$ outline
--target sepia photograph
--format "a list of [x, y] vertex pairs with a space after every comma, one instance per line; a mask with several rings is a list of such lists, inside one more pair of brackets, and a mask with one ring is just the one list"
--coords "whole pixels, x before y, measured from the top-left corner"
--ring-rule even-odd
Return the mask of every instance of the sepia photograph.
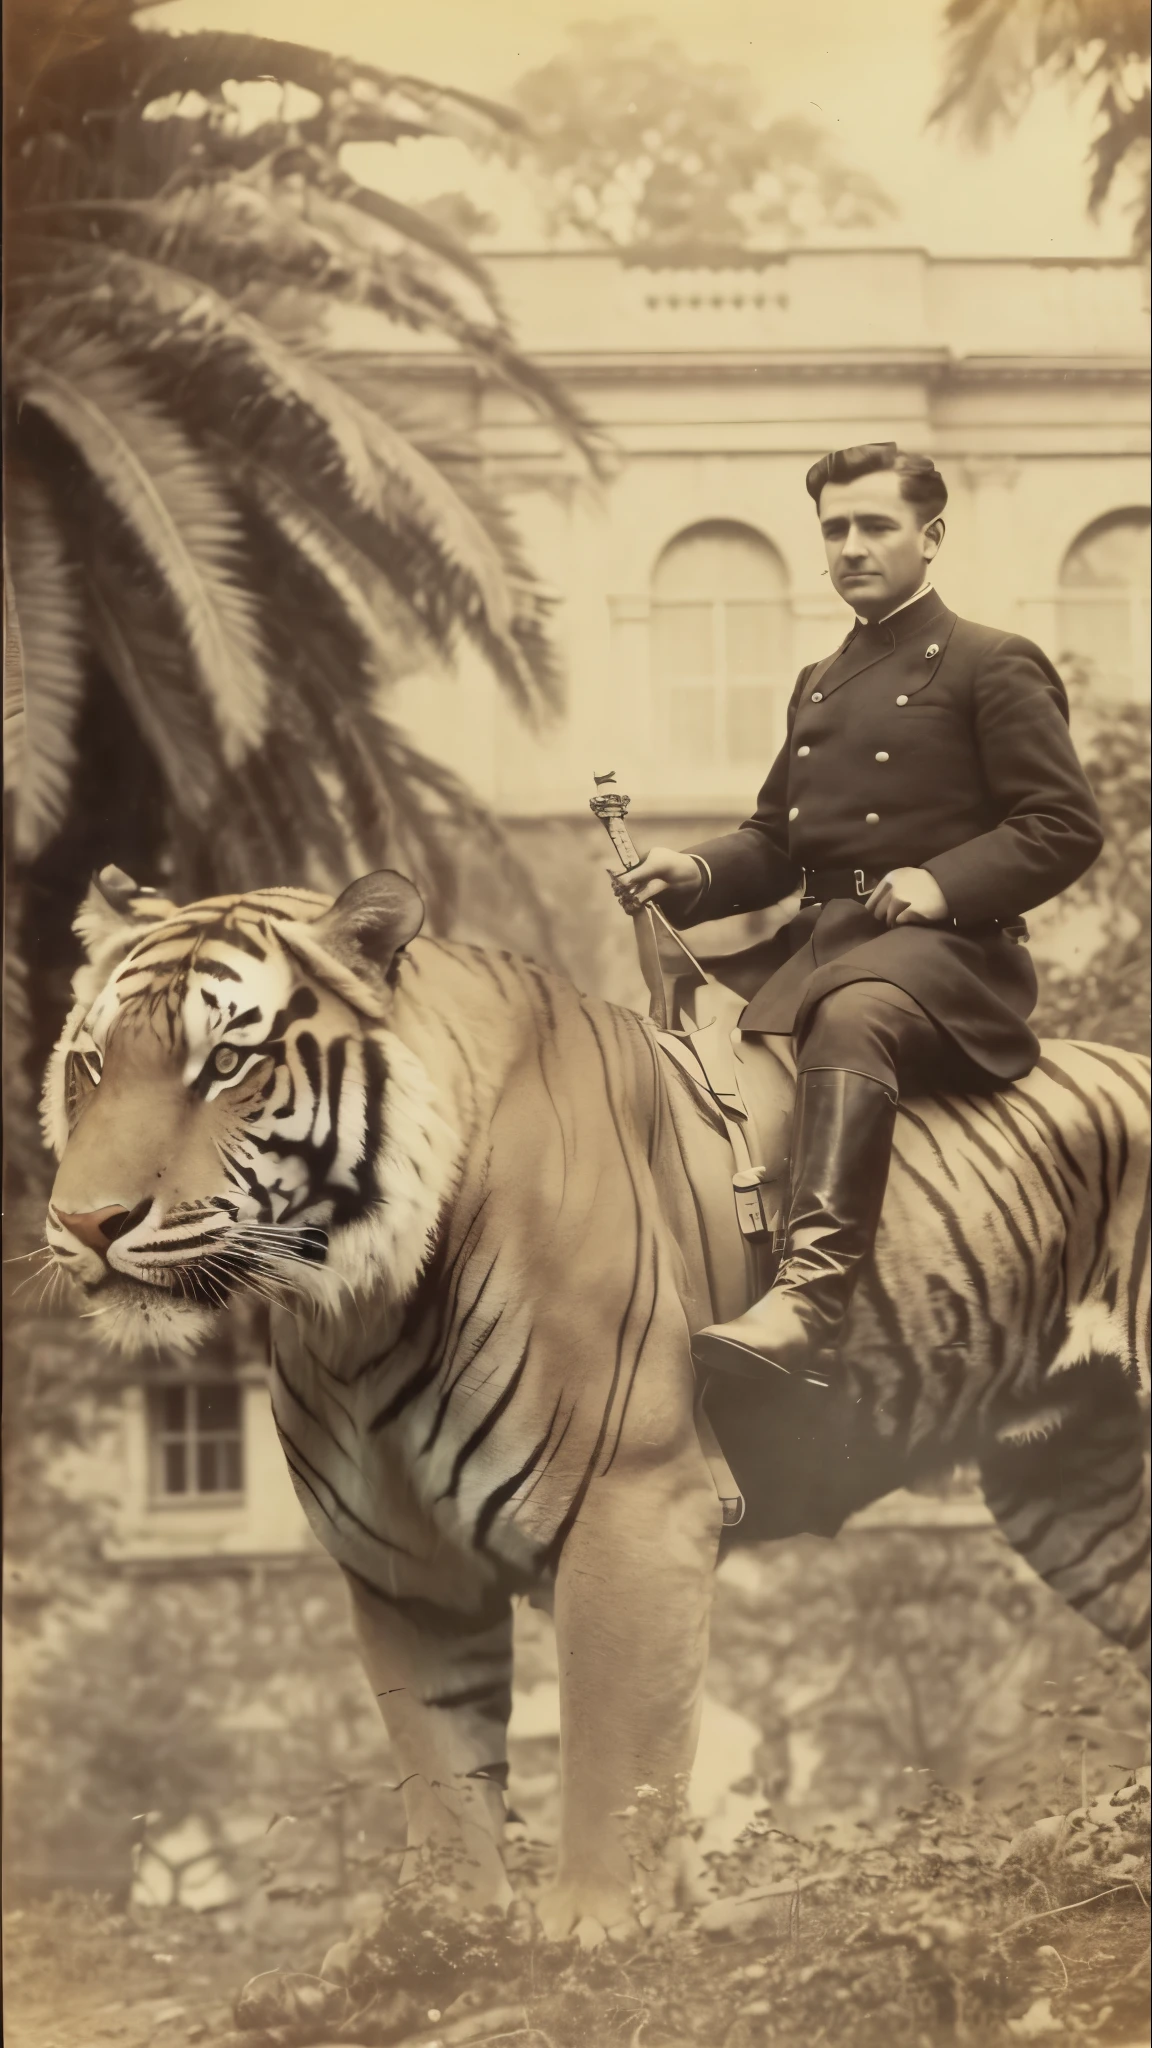
[[1149, 2048], [1150, 567], [1150, 22], [1145, 0], [708, 0], [9, 0], [4, 23], [4, 1327], [3, 2012], [11, 2048]]

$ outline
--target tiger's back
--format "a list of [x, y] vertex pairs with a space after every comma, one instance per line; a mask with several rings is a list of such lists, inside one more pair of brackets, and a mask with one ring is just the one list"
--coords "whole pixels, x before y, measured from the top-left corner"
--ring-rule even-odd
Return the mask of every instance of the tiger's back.
[[[733, 1307], [749, 1283], [731, 1195], [731, 1160], [722, 1115], [659, 1054], [653, 1034], [630, 1012], [579, 996], [569, 984], [511, 956], [421, 940], [402, 965], [393, 1027], [422, 1059], [464, 1133], [460, 1178], [421, 1288], [393, 1329], [355, 1344], [337, 1367], [306, 1362], [298, 1325], [279, 1336], [278, 1410], [290, 1463], [306, 1445], [328, 1484], [318, 1505], [315, 1469], [301, 1492], [325, 1543], [352, 1569], [369, 1569], [364, 1525], [408, 1552], [402, 1570], [393, 1554], [389, 1581], [434, 1595], [443, 1575], [419, 1541], [450, 1544], [455, 1595], [474, 1599], [505, 1572], [525, 1583], [549, 1575], [596, 1474], [609, 1469], [622, 1440], [672, 1439], [690, 1416], [694, 1395], [687, 1341], [692, 1329]], [[859, 1291], [846, 1338], [860, 1419], [883, 1451], [876, 1490], [1022, 1434], [1050, 1433], [1081, 1407], [1084, 1373], [1147, 1371], [1147, 1065], [1101, 1048], [1054, 1044], [1026, 1080], [993, 1097], [916, 1100], [902, 1106], [876, 1258]]]

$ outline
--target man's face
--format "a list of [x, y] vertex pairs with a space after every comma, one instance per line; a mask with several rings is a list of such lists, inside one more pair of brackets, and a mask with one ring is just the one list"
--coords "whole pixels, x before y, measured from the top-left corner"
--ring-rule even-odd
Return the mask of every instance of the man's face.
[[937, 553], [943, 529], [939, 519], [922, 524], [922, 515], [903, 499], [895, 471], [878, 471], [842, 484], [827, 483], [820, 494], [819, 515], [832, 584], [849, 605], [866, 620], [875, 622], [913, 595], [924, 580], [927, 565]]

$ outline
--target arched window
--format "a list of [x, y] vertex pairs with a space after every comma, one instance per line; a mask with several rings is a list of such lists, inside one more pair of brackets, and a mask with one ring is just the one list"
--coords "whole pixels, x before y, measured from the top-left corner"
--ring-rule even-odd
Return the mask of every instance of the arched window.
[[1149, 694], [1149, 605], [1152, 516], [1147, 509], [1129, 509], [1110, 514], [1087, 527], [1069, 549], [1060, 573], [1059, 631], [1062, 654], [1086, 668], [1090, 685], [1100, 696], [1129, 701]]
[[792, 635], [787, 573], [775, 548], [753, 528], [734, 522], [717, 520], [699, 524], [678, 535], [663, 551], [656, 566], [652, 586], [652, 639], [656, 692], [667, 748], [674, 757], [703, 764], [737, 763], [766, 768], [783, 739], [787, 701], [794, 678], [791, 656]]

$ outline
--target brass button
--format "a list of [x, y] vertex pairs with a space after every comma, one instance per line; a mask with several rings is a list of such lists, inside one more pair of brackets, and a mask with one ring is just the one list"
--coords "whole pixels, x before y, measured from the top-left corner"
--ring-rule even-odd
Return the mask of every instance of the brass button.
[[809, 745], [806, 744], [799, 747], [797, 751], [798, 757], [803, 758], [808, 757], [811, 750]]
[[789, 821], [795, 821], [799, 815], [799, 811], [798, 807], [792, 807], [788, 813]]
[[898, 706], [904, 706], [909, 702], [907, 694], [899, 694], [895, 701]]
[[888, 762], [890, 757], [888, 751], [878, 751], [875, 756], [875, 760], [880, 763], [884, 763]]
[[814, 703], [819, 703], [823, 701], [823, 692], [816, 691], [811, 694], [811, 701]]
[[937, 643], [932, 643], [927, 649], [925, 659], [933, 659], [940, 651]]
[[880, 822], [879, 814], [870, 811], [866, 816], [865, 820], [866, 824], [874, 825]]

